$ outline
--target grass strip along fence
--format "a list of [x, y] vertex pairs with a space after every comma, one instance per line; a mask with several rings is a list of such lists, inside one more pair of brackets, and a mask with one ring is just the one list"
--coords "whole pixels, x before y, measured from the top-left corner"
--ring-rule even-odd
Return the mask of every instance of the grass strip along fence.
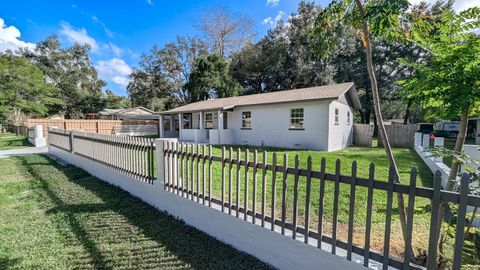
[[60, 130], [56, 129], [54, 130], [49, 130], [49, 135], [48, 139], [49, 145], [102, 164], [122, 172], [138, 180], [152, 184], [156, 178], [154, 157], [155, 147], [152, 139], [140, 137], [117, 136]]
[[[368, 267], [370, 260], [380, 263], [385, 270], [389, 266], [399, 269], [424, 269], [413, 263], [412, 236], [414, 224], [416, 198], [431, 200], [431, 216], [427, 230], [429, 236], [426, 267], [435, 270], [438, 236], [435, 229], [441, 221], [437, 218], [440, 207], [443, 202], [455, 204], [458, 208], [457, 224], [455, 234], [454, 251], [452, 269], [460, 269], [464, 239], [464, 230], [467, 210], [468, 206], [480, 206], [480, 197], [469, 195], [468, 178], [462, 178], [460, 193], [441, 191], [441, 175], [437, 172], [434, 177], [434, 188], [416, 187], [417, 173], [414, 167], [410, 173], [410, 185], [394, 183], [394, 175], [391, 168], [387, 182], [374, 179], [375, 165], [370, 164], [368, 178], [357, 177], [357, 164], [353, 161], [351, 175], [340, 175], [341, 162], [337, 159], [335, 173], [325, 172], [325, 159], [321, 159], [320, 170], [313, 170], [312, 157], [308, 158], [306, 169], [299, 167], [299, 156], [295, 156], [294, 167], [288, 167], [288, 155], [283, 153], [283, 163], [279, 162], [280, 157], [274, 152], [271, 163], [266, 162], [267, 153], [263, 152], [261, 163], [258, 159], [258, 152], [254, 151], [252, 161], [248, 149], [242, 155], [240, 147], [236, 152], [236, 158], [232, 147], [228, 151], [223, 147], [221, 156], [213, 156], [211, 146], [164, 142], [164, 168], [165, 190], [211, 207], [217, 206], [223, 212], [281, 233], [310, 244], [316, 242], [316, 246], [321, 249], [322, 245], [331, 244], [331, 254], [337, 254], [337, 247], [346, 250], [348, 260], [352, 260], [352, 253], [362, 256], [364, 265]], [[402, 232], [392, 231], [392, 213], [395, 192], [408, 196], [407, 225], [403, 258], [390, 255], [391, 236]], [[374, 211], [385, 213], [383, 250], [379, 252], [370, 249], [372, 226], [372, 215]], [[345, 240], [339, 237], [340, 227], [339, 212], [340, 191], [343, 185], [349, 187], [348, 225], [341, 228], [347, 231]], [[365, 230], [362, 244], [354, 243], [355, 214], [366, 210]], [[326, 211], [326, 185], [333, 185], [333, 210], [329, 221], [323, 216]], [[361, 188], [369, 190], [366, 205], [359, 210], [356, 201], [356, 191]], [[375, 204], [374, 192], [386, 192], [386, 206]], [[219, 165], [221, 172], [221, 184], [217, 186], [212, 178], [212, 170], [218, 170]], [[314, 199], [318, 201], [318, 209], [312, 209]], [[293, 200], [287, 202], [289, 192], [293, 192]], [[325, 229], [328, 222], [330, 233]]]

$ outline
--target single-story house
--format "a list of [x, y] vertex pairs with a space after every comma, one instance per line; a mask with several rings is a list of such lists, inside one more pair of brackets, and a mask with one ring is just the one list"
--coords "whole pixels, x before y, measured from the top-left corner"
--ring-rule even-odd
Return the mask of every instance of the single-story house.
[[104, 109], [98, 113], [99, 119], [108, 120], [127, 120], [131, 119], [140, 120], [154, 120], [158, 119], [158, 113], [141, 106], [139, 107], [124, 109]]
[[333, 151], [342, 149], [352, 144], [353, 120], [353, 111], [362, 107], [353, 82], [331, 85], [242, 96], [214, 99], [193, 103], [160, 113], [160, 137], [167, 138], [175, 137], [184, 142], [206, 143], [213, 144], [244, 144], [258, 146], [265, 146]]

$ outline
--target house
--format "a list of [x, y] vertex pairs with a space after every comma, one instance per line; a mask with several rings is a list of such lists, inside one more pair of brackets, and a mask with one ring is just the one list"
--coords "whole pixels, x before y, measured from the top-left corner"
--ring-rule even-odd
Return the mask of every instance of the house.
[[352, 144], [353, 110], [361, 108], [359, 97], [353, 83], [344, 83], [339, 84], [251, 95], [207, 100], [189, 104], [161, 113], [160, 122], [160, 137], [167, 138], [177, 138], [181, 141], [188, 142], [216, 144], [240, 144], [331, 151], [340, 150]]
[[99, 112], [98, 114], [99, 119], [110, 120], [127, 120], [131, 119], [140, 120], [154, 120], [158, 119], [158, 114], [155, 112], [144, 107], [139, 107], [124, 109], [105, 109]]

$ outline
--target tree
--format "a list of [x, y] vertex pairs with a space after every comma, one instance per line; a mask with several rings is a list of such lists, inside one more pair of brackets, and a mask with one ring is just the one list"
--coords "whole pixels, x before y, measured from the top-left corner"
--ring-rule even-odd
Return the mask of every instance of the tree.
[[193, 101], [206, 100], [210, 98], [221, 98], [235, 96], [241, 92], [242, 88], [240, 84], [235, 79], [229, 75], [228, 70], [229, 69], [228, 64], [224, 58], [218, 55], [212, 54], [213, 55], [203, 56], [198, 58], [195, 64], [195, 66], [189, 77], [189, 81], [185, 87], [189, 90]]
[[62, 101], [57, 98], [59, 90], [51, 84], [45, 82], [44, 75], [40, 69], [29, 62], [26, 58], [10, 54], [4, 54], [0, 56], [0, 114], [2, 118], [7, 120], [12, 124], [18, 126], [22, 124], [25, 116], [46, 116], [54, 106], [61, 105]]
[[111, 90], [106, 90], [106, 95], [104, 105], [105, 108], [114, 109], [122, 109], [130, 107], [130, 101], [127, 97], [114, 94]]
[[[57, 96], [65, 102], [52, 109], [52, 113], [60, 113], [69, 118], [76, 118], [83, 117], [83, 113], [95, 112], [99, 110], [102, 103], [103, 95], [102, 88], [107, 84], [98, 78], [98, 74], [92, 64], [88, 55], [89, 45], [82, 45], [76, 44], [71, 47], [63, 48], [60, 43], [57, 36], [53, 35], [38, 43], [33, 51], [25, 49], [19, 52], [42, 70], [46, 77], [46, 81], [52, 84], [59, 89], [59, 96]], [[89, 103], [91, 106], [84, 106]]]
[[[386, 0], [375, 1], [369, 0], [364, 1], [360, 0], [338, 0], [332, 2], [317, 19], [314, 33], [318, 36], [317, 47], [317, 54], [324, 58], [329, 56], [339, 45], [339, 34], [343, 31], [345, 27], [350, 27], [356, 30], [362, 43], [366, 55], [367, 69], [372, 94], [375, 116], [378, 127], [380, 138], [384, 147], [386, 155], [394, 174], [394, 182], [400, 183], [400, 176], [393, 152], [384, 126], [381, 108], [378, 86], [373, 59], [372, 36], [380, 36], [385, 35], [389, 38], [394, 37], [395, 32], [389, 30], [399, 25], [399, 16], [405, 11], [408, 6], [408, 2], [403, 0], [392, 1]], [[397, 200], [398, 204], [400, 220], [404, 239], [406, 234], [406, 215], [403, 195], [397, 192]], [[410, 246], [405, 248], [412, 250]]]
[[207, 44], [210, 44], [211, 52], [224, 57], [229, 56], [254, 41], [256, 35], [255, 28], [255, 21], [250, 17], [244, 14], [238, 13], [234, 13], [224, 6], [219, 6], [204, 11], [196, 23], [196, 27], [203, 35]]
[[[429, 59], [426, 64], [409, 62], [410, 66], [416, 70], [416, 75], [401, 83], [408, 96], [423, 107], [439, 117], [446, 119], [460, 118], [460, 126], [454, 149], [454, 155], [461, 155], [465, 141], [469, 116], [480, 113], [480, 36], [473, 31], [480, 29], [480, 8], [472, 8], [457, 14], [450, 10], [444, 10], [439, 19], [433, 21], [424, 16], [417, 16], [411, 27], [405, 31], [407, 40], [412, 42], [428, 51]], [[451, 191], [456, 183], [457, 176], [459, 171], [459, 162], [453, 162], [445, 190]], [[443, 220], [448, 204], [444, 203], [441, 208], [439, 218]]]
[[333, 83], [333, 68], [328, 62], [314, 57], [314, 42], [311, 38], [310, 33], [314, 26], [316, 17], [322, 9], [313, 2], [301, 1], [296, 12], [290, 15], [286, 22], [279, 21], [274, 28], [268, 31], [267, 35], [257, 43], [246, 47], [239, 52], [233, 55], [230, 73], [244, 86], [246, 94], [284, 90], [328, 84]]
[[127, 88], [130, 97], [134, 106], [144, 106], [154, 110], [160, 110], [169, 109], [177, 105], [182, 105], [191, 102], [191, 97], [189, 91], [185, 86], [188, 81], [192, 67], [197, 57], [207, 54], [206, 46], [199, 38], [178, 36], [175, 41], [167, 44], [161, 49], [154, 45], [149, 53], [144, 53], [141, 58], [139, 65], [130, 76], [132, 79]]

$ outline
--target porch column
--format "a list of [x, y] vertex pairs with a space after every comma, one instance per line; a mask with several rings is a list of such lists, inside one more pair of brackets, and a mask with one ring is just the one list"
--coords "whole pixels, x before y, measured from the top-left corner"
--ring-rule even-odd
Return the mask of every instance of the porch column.
[[205, 129], [204, 120], [204, 112], [202, 111], [203, 112], [199, 112], [199, 129], [201, 129], [201, 130]]
[[164, 138], [164, 115], [160, 115], [159, 118], [159, 136], [160, 138]]
[[202, 110], [199, 114], [199, 127], [200, 131], [199, 133], [198, 142], [203, 142], [205, 139], [205, 128], [204, 117], [204, 113]]
[[182, 138], [183, 122], [183, 113], [179, 113], [179, 140], [183, 139]]
[[218, 143], [221, 144], [222, 144], [222, 133], [224, 128], [223, 123], [224, 123], [223, 118], [223, 114], [222, 110], [218, 110], [217, 113], [217, 121], [218, 121], [217, 125]]

